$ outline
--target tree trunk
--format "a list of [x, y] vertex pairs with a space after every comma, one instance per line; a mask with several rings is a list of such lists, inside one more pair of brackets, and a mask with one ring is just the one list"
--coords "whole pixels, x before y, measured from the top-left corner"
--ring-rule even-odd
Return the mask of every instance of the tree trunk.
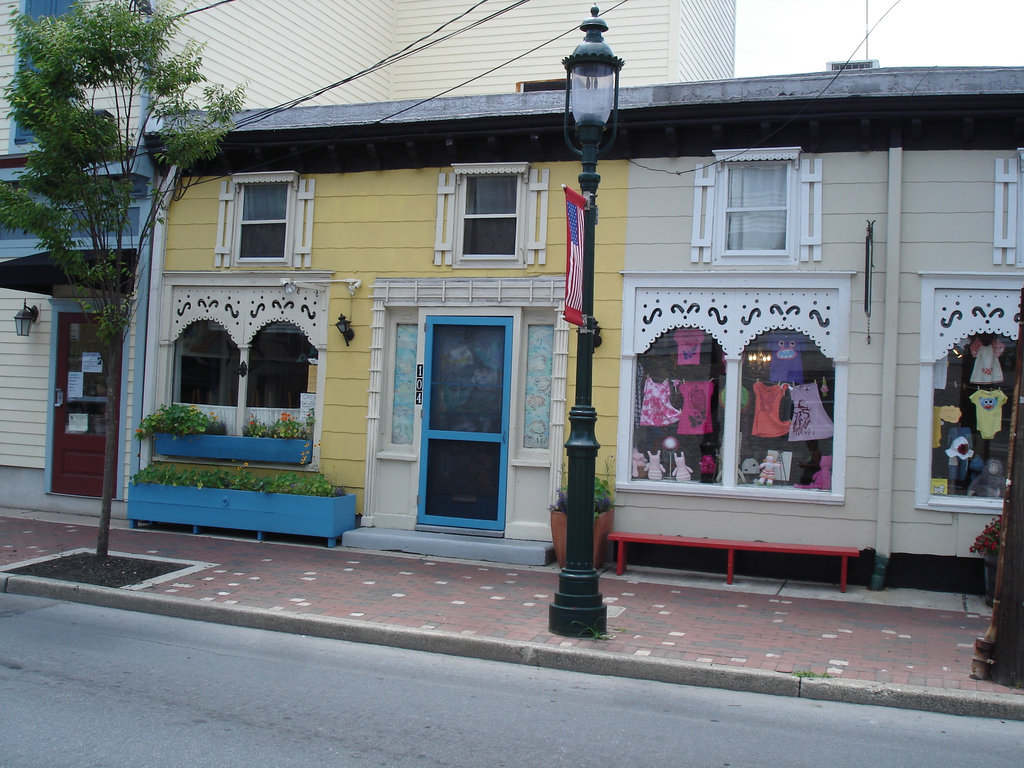
[[96, 556], [102, 558], [108, 557], [111, 513], [112, 503], [117, 475], [117, 462], [120, 430], [118, 389], [119, 388], [123, 341], [119, 338], [105, 345], [105, 364], [107, 399], [107, 416], [106, 420], [101, 502], [100, 514], [97, 535]]

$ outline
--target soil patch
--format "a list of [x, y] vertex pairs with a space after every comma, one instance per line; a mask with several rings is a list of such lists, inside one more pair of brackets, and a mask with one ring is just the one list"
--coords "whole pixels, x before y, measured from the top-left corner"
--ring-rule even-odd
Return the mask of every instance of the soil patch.
[[93, 552], [85, 552], [49, 559], [6, 571], [12, 574], [28, 575], [93, 585], [117, 588], [135, 584], [182, 569], [185, 565], [179, 563], [118, 556], [99, 558]]

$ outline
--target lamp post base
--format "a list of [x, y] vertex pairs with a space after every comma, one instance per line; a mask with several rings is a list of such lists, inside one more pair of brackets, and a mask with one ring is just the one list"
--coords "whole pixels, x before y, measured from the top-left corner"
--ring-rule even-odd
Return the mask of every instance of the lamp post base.
[[607, 612], [602, 596], [597, 590], [597, 574], [594, 570], [578, 572], [562, 570], [559, 580], [559, 587], [549, 608], [549, 632], [563, 636], [576, 637], [602, 635], [606, 632]]

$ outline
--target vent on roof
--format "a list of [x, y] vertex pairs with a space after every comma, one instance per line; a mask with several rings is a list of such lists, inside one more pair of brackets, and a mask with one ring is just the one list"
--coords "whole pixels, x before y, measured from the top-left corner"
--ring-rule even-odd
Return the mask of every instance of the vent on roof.
[[534, 81], [525, 81], [517, 83], [516, 88], [517, 92], [524, 93], [542, 91], [560, 91], [564, 92], [566, 87], [566, 79], [561, 79]]
[[827, 63], [827, 70], [833, 72], [845, 70], [849, 70], [870, 69], [879, 68], [879, 60], [851, 60], [844, 62], [835, 61]]

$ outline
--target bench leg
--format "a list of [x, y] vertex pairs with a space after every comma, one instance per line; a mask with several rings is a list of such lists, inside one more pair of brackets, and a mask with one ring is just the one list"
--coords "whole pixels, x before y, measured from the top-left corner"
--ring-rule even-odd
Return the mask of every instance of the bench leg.
[[733, 583], [734, 565], [734, 549], [727, 549], [727, 584], [731, 585]]
[[841, 556], [841, 577], [840, 582], [841, 592], [846, 592], [848, 565], [848, 558], [845, 556]]
[[619, 575], [623, 574], [626, 568], [626, 549], [627, 543], [624, 541], [618, 541], [617, 543], [618, 547], [616, 565], [616, 574]]

